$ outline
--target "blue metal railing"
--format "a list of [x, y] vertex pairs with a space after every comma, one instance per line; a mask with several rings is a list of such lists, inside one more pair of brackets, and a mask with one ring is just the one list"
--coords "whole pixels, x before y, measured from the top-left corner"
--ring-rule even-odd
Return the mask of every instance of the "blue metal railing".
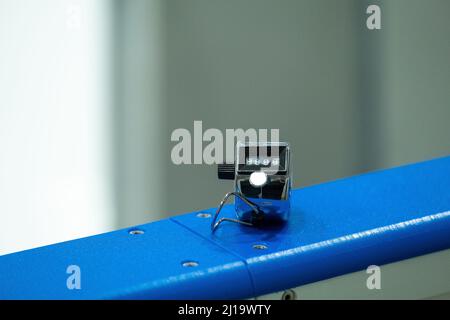
[[[293, 191], [291, 216], [287, 225], [264, 229], [258, 229], [232, 224], [224, 224], [212, 235], [210, 228], [211, 216], [195, 212], [131, 228], [7, 255], [0, 257], [0, 299], [71, 299], [128, 298], [210, 299], [247, 298], [298, 286], [364, 269], [371, 264], [380, 265], [450, 248], [450, 156], [420, 163], [343, 179]], [[70, 265], [79, 265], [81, 289], [69, 290], [66, 284], [69, 275], [65, 272]], [[234, 216], [233, 206], [225, 206], [223, 216]], [[213, 214], [214, 208], [201, 212]], [[129, 233], [132, 228], [143, 232]]]

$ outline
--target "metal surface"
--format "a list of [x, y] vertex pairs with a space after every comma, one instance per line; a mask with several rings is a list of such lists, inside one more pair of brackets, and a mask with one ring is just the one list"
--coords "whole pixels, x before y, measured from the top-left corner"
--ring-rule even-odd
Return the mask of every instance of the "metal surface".
[[[276, 221], [280, 223], [288, 222], [290, 211], [290, 201], [292, 184], [291, 171], [290, 147], [288, 143], [284, 142], [249, 142], [236, 144], [235, 193], [242, 196], [235, 199], [235, 210], [239, 219], [245, 221], [250, 222], [254, 225], [270, 224]], [[266, 179], [263, 185], [259, 186], [254, 185], [251, 178], [255, 174], [263, 174]], [[249, 207], [248, 200], [257, 207], [256, 214], [254, 206]], [[248, 201], [244, 201], [245, 197]]]
[[[212, 235], [210, 229], [211, 217], [198, 216], [198, 211], [173, 218], [114, 232], [3, 256], [0, 257], [0, 298], [59, 298], [64, 299], [95, 298], [249, 298], [288, 289], [365, 269], [370, 265], [382, 265], [450, 248], [450, 157], [372, 173], [292, 191], [290, 220], [287, 224], [264, 229], [256, 229], [234, 224], [225, 224]], [[81, 290], [70, 290], [66, 288], [67, 268], [71, 265], [78, 265], [81, 271]], [[223, 212], [225, 217], [234, 217], [233, 206], [225, 206]], [[129, 234], [129, 230], [143, 230], [144, 234]], [[200, 211], [213, 214], [215, 209]], [[182, 265], [188, 262], [196, 262], [188, 267]]]

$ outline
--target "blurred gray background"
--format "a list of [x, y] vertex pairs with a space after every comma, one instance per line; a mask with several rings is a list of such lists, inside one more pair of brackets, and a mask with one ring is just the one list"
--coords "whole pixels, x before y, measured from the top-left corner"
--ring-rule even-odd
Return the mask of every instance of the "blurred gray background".
[[[281, 140], [290, 142], [293, 150], [294, 186], [301, 187], [369, 171], [419, 161], [450, 154], [450, 49], [448, 15], [450, 2], [444, 0], [346, 1], [318, 0], [43, 0], [0, 0], [0, 200], [0, 254], [155, 220], [169, 216], [215, 206], [233, 184], [217, 180], [215, 165], [172, 165], [170, 152], [175, 143], [170, 141], [172, 130], [185, 127], [192, 132], [194, 120], [203, 120], [203, 128], [279, 128]], [[381, 6], [381, 30], [368, 30], [366, 8], [370, 3]], [[9, 230], [31, 230], [19, 235]]]

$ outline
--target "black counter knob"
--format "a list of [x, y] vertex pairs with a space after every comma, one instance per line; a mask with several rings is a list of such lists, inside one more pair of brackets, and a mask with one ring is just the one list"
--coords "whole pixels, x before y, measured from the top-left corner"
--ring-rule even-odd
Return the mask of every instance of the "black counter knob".
[[218, 177], [219, 179], [230, 180], [234, 180], [235, 176], [235, 164], [218, 164]]

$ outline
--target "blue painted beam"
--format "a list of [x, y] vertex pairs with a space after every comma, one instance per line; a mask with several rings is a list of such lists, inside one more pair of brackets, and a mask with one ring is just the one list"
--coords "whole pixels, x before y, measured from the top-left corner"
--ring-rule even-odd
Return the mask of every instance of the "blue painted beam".
[[[144, 234], [130, 235], [127, 229], [7, 255], [0, 257], [0, 299], [39, 299], [156, 298], [183, 299], [246, 298], [289, 288], [364, 269], [371, 264], [380, 265], [450, 248], [450, 156], [425, 162], [367, 174], [300, 189], [293, 191], [291, 216], [288, 224], [261, 230], [225, 223], [212, 235], [210, 231], [210, 218], [199, 218], [196, 212], [140, 226]], [[78, 265], [81, 269], [81, 290], [68, 290], [66, 268], [70, 265]], [[185, 268], [182, 264], [187, 261], [196, 261], [198, 266]], [[224, 215], [234, 216], [233, 207], [229, 206], [224, 209]], [[255, 250], [253, 244], [264, 244], [268, 249]], [[213, 213], [214, 209], [202, 211]]]

